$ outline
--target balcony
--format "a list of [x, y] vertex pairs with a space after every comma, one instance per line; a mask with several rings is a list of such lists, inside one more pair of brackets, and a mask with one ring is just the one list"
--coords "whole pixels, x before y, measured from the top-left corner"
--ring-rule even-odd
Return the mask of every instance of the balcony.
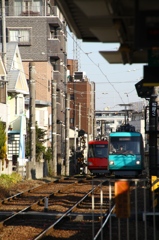
[[[26, 1], [22, 2], [22, 0], [20, 5], [20, 2], [18, 6], [14, 5], [10, 5], [5, 7], [5, 10], [6, 16], [26, 16], [46, 16], [46, 17], [53, 16], [60, 18], [62, 22], [62, 16], [57, 6], [52, 6], [47, 4], [45, 0], [44, 3], [41, 7], [40, 3], [38, 6], [38, 0], [36, 5], [29, 4], [31, 3], [29, 1], [27, 4], [27, 1], [25, 2]], [[0, 8], [0, 15], [2, 15], [2, 12]]]
[[57, 85], [57, 89], [59, 89], [63, 91], [65, 91], [65, 86], [63, 82], [63, 78], [61, 72], [57, 71], [54, 71], [53, 75], [53, 79], [56, 81]]
[[60, 59], [63, 58], [63, 53], [61, 49], [62, 49], [61, 46], [61, 44], [58, 38], [48, 38], [48, 41], [47, 42], [49, 51], [48, 54], [49, 57], [55, 57]]

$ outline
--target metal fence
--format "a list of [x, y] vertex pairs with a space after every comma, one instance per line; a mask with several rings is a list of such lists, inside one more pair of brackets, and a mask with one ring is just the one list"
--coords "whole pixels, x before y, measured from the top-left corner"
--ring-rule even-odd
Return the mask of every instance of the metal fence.
[[[159, 240], [159, 217], [158, 188], [159, 190], [158, 180], [152, 185], [148, 179], [111, 179], [108, 180], [109, 190], [109, 199], [108, 197], [109, 205], [109, 209], [108, 213], [105, 218], [101, 218], [101, 230], [100, 234], [95, 234], [95, 228], [92, 232], [94, 233], [92, 237], [93, 240], [99, 239], [112, 240]], [[101, 204], [103, 204], [103, 194], [101, 194]], [[93, 204], [94, 204], [95, 200], [92, 200]], [[94, 205], [93, 210], [96, 207]], [[112, 209], [113, 204], [114, 208]], [[102, 186], [102, 180], [101, 183]], [[94, 228], [94, 226], [91, 227]]]

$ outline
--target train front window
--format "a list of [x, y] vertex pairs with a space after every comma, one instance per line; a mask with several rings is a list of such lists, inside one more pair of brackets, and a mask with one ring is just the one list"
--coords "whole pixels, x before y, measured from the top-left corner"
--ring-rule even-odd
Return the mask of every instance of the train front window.
[[119, 137], [114, 137], [116, 138], [111, 138], [110, 141], [109, 154], [122, 154], [120, 153], [129, 154], [140, 154], [141, 152], [140, 142], [140, 138], [139, 137], [135, 137], [128, 139], [121, 138]]
[[106, 158], [108, 155], [108, 145], [102, 144], [98, 144], [94, 145], [90, 145], [89, 147], [88, 156], [89, 157], [91, 158], [92, 157], [102, 158]]

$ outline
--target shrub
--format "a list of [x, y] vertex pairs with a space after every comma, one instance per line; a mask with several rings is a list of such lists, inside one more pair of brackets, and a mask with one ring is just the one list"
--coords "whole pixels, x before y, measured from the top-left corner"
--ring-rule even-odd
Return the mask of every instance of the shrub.
[[3, 174], [0, 175], [0, 186], [6, 188], [6, 189], [10, 187], [18, 182], [22, 180], [22, 178], [20, 174], [16, 173], [12, 173], [11, 175]]
[[5, 159], [6, 157], [6, 153], [7, 149], [6, 144], [6, 136], [5, 127], [3, 123], [2, 122], [1, 120], [0, 122], [0, 159]]

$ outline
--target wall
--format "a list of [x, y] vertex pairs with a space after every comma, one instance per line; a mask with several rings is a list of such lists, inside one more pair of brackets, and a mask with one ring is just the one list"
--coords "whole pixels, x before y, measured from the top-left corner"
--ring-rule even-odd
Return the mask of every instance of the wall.
[[3, 174], [11, 174], [12, 172], [12, 161], [9, 161], [7, 165], [5, 160], [3, 164], [2, 160], [0, 160], [0, 175]]
[[26, 165], [26, 179], [38, 179], [43, 178], [48, 176], [48, 163], [46, 162], [36, 162], [36, 164], [35, 166], [33, 162], [27, 162]]

